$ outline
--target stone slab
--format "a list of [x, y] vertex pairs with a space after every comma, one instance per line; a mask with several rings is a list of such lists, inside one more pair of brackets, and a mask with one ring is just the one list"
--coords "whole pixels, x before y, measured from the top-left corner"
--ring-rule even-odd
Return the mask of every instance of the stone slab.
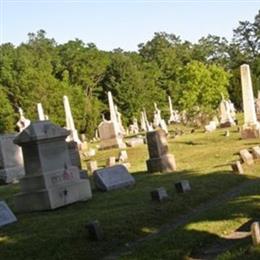
[[144, 138], [136, 137], [128, 139], [125, 141], [127, 146], [131, 147], [135, 147], [141, 145], [145, 144], [144, 143]]
[[17, 221], [17, 219], [6, 203], [4, 201], [0, 201], [0, 227], [13, 223]]
[[135, 180], [128, 171], [125, 166], [121, 165], [116, 165], [114, 166], [102, 169], [97, 169], [99, 170], [94, 171], [93, 175], [95, 184], [98, 189], [104, 191], [108, 191], [125, 187], [134, 185], [135, 184]]
[[251, 165], [254, 164], [254, 160], [252, 154], [246, 149], [242, 149], [239, 153], [241, 158], [245, 164], [246, 163], [247, 165]]
[[164, 187], [159, 187], [161, 188], [158, 188], [152, 191], [151, 191], [150, 195], [151, 193], [151, 198], [152, 200], [162, 202], [164, 200], [165, 200], [169, 198], [166, 190]]
[[160, 172], [165, 173], [169, 172], [173, 172], [177, 169], [174, 155], [170, 154], [167, 154], [163, 156], [158, 158], [152, 158], [146, 161], [147, 167], [149, 173]]
[[252, 154], [254, 159], [260, 159], [260, 147], [258, 146], [256, 146], [252, 148]]
[[239, 174], [244, 174], [244, 171], [242, 165], [240, 161], [237, 161], [233, 163], [232, 162], [231, 166], [234, 173]]
[[179, 193], [183, 193], [191, 191], [191, 189], [190, 184], [188, 180], [182, 180], [176, 183], [175, 184], [176, 191]]

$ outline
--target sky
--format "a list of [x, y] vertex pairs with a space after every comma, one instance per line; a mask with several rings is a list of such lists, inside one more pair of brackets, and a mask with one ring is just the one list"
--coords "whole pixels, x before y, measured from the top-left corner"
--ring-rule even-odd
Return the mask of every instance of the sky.
[[86, 43], [92, 42], [96, 44], [99, 49], [106, 50], [112, 50], [119, 47], [125, 50], [134, 51], [138, 49], [138, 44], [151, 40], [155, 32], [162, 32], [173, 33], [180, 36], [184, 40], [195, 42], [202, 37], [211, 34], [226, 37], [229, 41], [232, 37], [232, 30], [238, 26], [238, 22], [247, 20], [252, 21], [260, 8], [260, 0], [142, 0], [132, 0], [62, 0], [0, 0], [0, 43], [10, 42], [16, 45], [27, 41], [29, 32], [36, 32], [41, 29], [47, 31], [47, 37], [55, 39], [58, 43], [62, 43], [78, 38], [82, 40]]

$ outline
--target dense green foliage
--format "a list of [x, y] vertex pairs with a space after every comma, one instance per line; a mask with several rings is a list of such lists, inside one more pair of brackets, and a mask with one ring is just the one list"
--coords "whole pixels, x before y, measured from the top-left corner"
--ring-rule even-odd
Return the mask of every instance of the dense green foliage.
[[32, 120], [36, 119], [36, 103], [41, 102], [47, 115], [56, 123], [63, 125], [65, 120], [62, 99], [63, 95], [68, 94], [77, 128], [91, 137], [101, 119], [101, 114], [108, 111], [106, 92], [110, 90], [113, 94], [115, 101], [123, 115], [124, 124], [129, 123], [133, 116], [139, 117], [139, 111], [145, 107], [151, 117], [153, 109], [153, 103], [157, 102], [163, 113], [167, 113], [167, 95], [171, 95], [175, 109], [186, 110], [189, 114], [199, 107], [200, 111], [208, 113], [215, 111], [221, 98], [221, 93], [231, 98], [237, 108], [241, 108], [241, 93], [239, 67], [242, 63], [247, 63], [251, 66], [255, 95], [260, 84], [260, 10], [253, 22], [239, 22], [239, 26], [234, 31], [233, 40], [229, 43], [226, 39], [211, 35], [202, 38], [195, 44], [182, 40], [174, 34], [156, 33], [152, 39], [144, 44], [140, 44], [137, 52], [125, 52], [119, 48], [109, 52], [98, 50], [94, 43], [86, 44], [78, 39], [62, 44], [57, 44], [54, 39], [47, 38], [45, 31], [41, 30], [36, 33], [29, 33], [27, 42], [16, 47], [9, 43], [0, 45], [0, 92], [1, 96], [0, 125], [0, 132], [8, 132], [14, 130], [18, 107], [22, 107], [27, 117]]

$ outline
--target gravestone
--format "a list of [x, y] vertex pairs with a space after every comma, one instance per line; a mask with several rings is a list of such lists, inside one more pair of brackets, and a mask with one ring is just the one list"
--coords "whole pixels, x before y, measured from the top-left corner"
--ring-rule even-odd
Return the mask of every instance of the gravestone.
[[15, 138], [14, 142], [22, 147], [26, 176], [20, 180], [21, 192], [15, 196], [15, 206], [18, 211], [33, 211], [53, 209], [79, 201], [84, 201], [92, 197], [89, 179], [80, 179], [80, 172], [78, 167], [72, 165], [69, 154], [67, 144], [65, 140], [69, 134], [69, 131], [54, 124], [49, 121], [37, 121], [33, 123]]
[[103, 239], [104, 237], [103, 231], [100, 225], [99, 221], [95, 220], [96, 221], [93, 221], [87, 224], [86, 227], [88, 230], [90, 239], [92, 240], [99, 241]]
[[89, 161], [88, 166], [89, 171], [92, 173], [96, 170], [98, 169], [97, 161]]
[[134, 137], [126, 140], [126, 145], [130, 147], [134, 147], [144, 144], [144, 138], [142, 137]]
[[247, 149], [243, 149], [239, 152], [240, 158], [241, 156], [242, 161], [248, 165], [250, 165], [254, 164], [254, 160], [252, 155]]
[[10, 224], [17, 221], [17, 220], [15, 216], [11, 210], [10, 210], [8, 206], [4, 201], [0, 201], [0, 227]]
[[24, 171], [23, 162], [22, 152], [20, 147], [13, 143], [13, 141], [16, 135], [14, 134], [6, 134], [4, 135], [0, 135], [0, 183], [8, 184], [16, 181], [23, 177], [25, 175]]
[[178, 193], [184, 193], [190, 191], [191, 191], [191, 189], [190, 184], [188, 180], [182, 180], [180, 181], [176, 183], [175, 182], [175, 187]]
[[146, 161], [148, 172], [152, 173], [155, 172], [171, 172], [176, 171], [176, 166], [175, 159], [173, 155], [168, 153], [168, 147], [166, 134], [164, 130], [160, 129], [151, 132], [147, 132], [146, 136], [147, 138], [148, 149], [150, 158]]
[[252, 148], [252, 154], [254, 159], [260, 159], [260, 147], [258, 146], [256, 146]]
[[128, 161], [128, 155], [126, 150], [121, 150], [119, 153], [119, 157], [118, 155], [119, 162], [120, 162], [124, 163]]
[[241, 78], [242, 89], [243, 99], [244, 122], [244, 124], [241, 133], [241, 137], [245, 139], [246, 138], [256, 138], [260, 136], [260, 125], [257, 119], [256, 115], [254, 99], [252, 83], [249, 65], [245, 64], [240, 66]]
[[251, 225], [251, 234], [253, 245], [256, 246], [260, 245], [260, 231], [259, 222], [253, 222]]
[[106, 166], [109, 167], [111, 167], [115, 165], [116, 163], [116, 157], [112, 156], [110, 156], [107, 160]]
[[123, 135], [122, 137], [118, 132], [117, 134], [117, 129], [116, 124], [112, 121], [102, 121], [98, 127], [98, 130], [100, 138], [100, 149], [104, 149], [117, 148], [124, 149], [126, 146], [123, 139]]
[[71, 142], [67, 142], [67, 143], [69, 154], [71, 161], [72, 165], [78, 167], [81, 171], [82, 166], [81, 165], [81, 161], [78, 145], [75, 141], [69, 141]]
[[150, 195], [151, 193], [151, 198], [152, 200], [162, 202], [164, 200], [165, 200], [169, 198], [166, 190], [164, 187], [159, 187], [161, 188], [158, 188], [152, 191], [151, 191]]
[[94, 171], [93, 176], [96, 187], [100, 190], [104, 191], [108, 191], [125, 187], [134, 185], [135, 183], [135, 179], [129, 173], [125, 166], [121, 165], [116, 165], [114, 166], [102, 169], [97, 169], [99, 170]]
[[237, 161], [233, 163], [232, 162], [231, 166], [234, 173], [239, 174], [244, 174], [244, 171], [242, 165], [240, 161]]
[[211, 132], [215, 131], [217, 127], [216, 122], [212, 120], [213, 121], [210, 121], [208, 125], [205, 125], [205, 128], [206, 132]]

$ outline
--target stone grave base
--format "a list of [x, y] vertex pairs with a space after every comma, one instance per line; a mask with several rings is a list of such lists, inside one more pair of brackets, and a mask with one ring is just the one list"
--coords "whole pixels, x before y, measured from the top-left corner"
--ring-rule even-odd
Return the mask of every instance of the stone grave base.
[[259, 138], [260, 136], [260, 129], [257, 129], [253, 127], [251, 128], [243, 128], [241, 131], [241, 138], [244, 139], [255, 138]]
[[170, 154], [167, 154], [163, 156], [158, 158], [152, 158], [146, 161], [147, 167], [149, 173], [160, 172], [164, 173], [176, 171], [176, 164], [174, 155]]
[[104, 139], [102, 140], [101, 138], [100, 146], [100, 150], [115, 148], [119, 148], [122, 149], [126, 148], [126, 144], [124, 142], [122, 138], [112, 138], [110, 139]]
[[9, 168], [1, 169], [0, 172], [0, 184], [5, 184], [12, 183], [19, 180], [20, 178], [24, 177], [25, 174], [24, 169], [23, 167], [11, 167], [13, 168]]

